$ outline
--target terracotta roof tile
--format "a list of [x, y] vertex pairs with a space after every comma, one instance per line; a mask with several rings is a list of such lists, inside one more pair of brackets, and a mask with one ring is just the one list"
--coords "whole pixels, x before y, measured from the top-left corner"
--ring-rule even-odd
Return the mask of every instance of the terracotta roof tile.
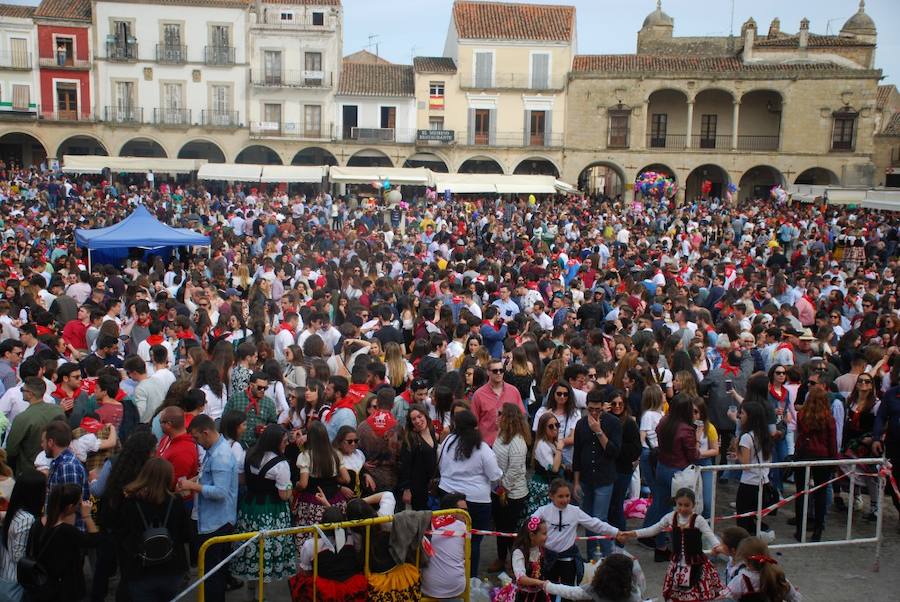
[[383, 64], [388, 65], [393, 63], [366, 50], [362, 50], [343, 57], [344, 62], [375, 64]]
[[459, 39], [556, 41], [571, 42], [575, 33], [575, 6], [525, 4], [510, 4], [494, 2], [478, 2], [459, 0], [453, 6], [453, 17]]
[[882, 110], [885, 106], [891, 94], [892, 90], [896, 90], [895, 85], [879, 85], [877, 89], [876, 102], [876, 110]]
[[341, 6], [341, 0], [262, 0], [266, 4], [296, 5], [311, 6]]
[[695, 57], [628, 54], [630, 55], [579, 55], [574, 58], [572, 73], [580, 73], [602, 72], [607, 73], [654, 72], [722, 72], [809, 71], [832, 71], [836, 70], [847, 71], [847, 69], [830, 64], [816, 63], [788, 64], [743, 63], [740, 59], [732, 57]]
[[32, 6], [5, 4], [0, 4], [0, 17], [22, 18], [27, 19], [33, 17], [36, 7]]
[[38, 18], [83, 21], [90, 22], [92, 13], [91, 0], [43, 0], [35, 10], [34, 17]]
[[416, 72], [427, 73], [441, 73], [452, 74], [457, 72], [456, 64], [452, 58], [444, 57], [415, 57], [413, 61], [414, 68]]
[[[812, 48], [821, 47], [870, 47], [875, 45], [873, 44], [859, 41], [855, 39], [845, 37], [814, 34], [809, 34], [808, 39], [808, 47]], [[769, 39], [765, 38], [759, 39], [754, 42], [754, 47], [799, 47], [799, 35], [790, 35]]]
[[354, 63], [344, 61], [342, 67], [337, 94], [342, 95], [369, 96], [414, 96], [415, 92], [413, 67], [407, 65]]
[[[141, 3], [147, 4], [180, 6], [190, 6], [216, 8], [237, 8], [244, 9], [251, 5], [252, 0], [140, 0]], [[134, 4], [135, 0], [103, 0], [107, 2], [113, 2], [127, 4]]]
[[883, 135], [894, 136], [900, 136], [900, 113], [894, 113], [886, 126], [882, 132]]

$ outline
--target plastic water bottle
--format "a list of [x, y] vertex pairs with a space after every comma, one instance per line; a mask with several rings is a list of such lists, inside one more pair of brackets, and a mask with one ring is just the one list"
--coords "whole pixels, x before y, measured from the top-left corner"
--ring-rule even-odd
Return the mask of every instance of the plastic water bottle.
[[596, 547], [591, 560], [592, 563], [598, 565], [602, 562], [603, 556], [602, 551], [599, 546]]

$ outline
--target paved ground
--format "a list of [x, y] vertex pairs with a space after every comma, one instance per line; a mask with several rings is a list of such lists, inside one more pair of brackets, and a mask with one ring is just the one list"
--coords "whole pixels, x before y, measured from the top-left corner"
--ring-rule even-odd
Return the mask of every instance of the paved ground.
[[[875, 544], [856, 544], [800, 549], [775, 550], [778, 561], [784, 568], [788, 577], [804, 596], [804, 602], [833, 602], [854, 600], [877, 602], [900, 599], [900, 540], [898, 513], [888, 500], [884, 515], [884, 537], [879, 572], [874, 572]], [[666, 564], [653, 562], [653, 553], [631, 542], [628, 548], [641, 562], [646, 574], [650, 599], [661, 600], [661, 590]], [[793, 530], [786, 522], [794, 514], [791, 506], [779, 511], [779, 516], [766, 519], [776, 531], [776, 544], [794, 543]], [[842, 538], [846, 531], [846, 515], [829, 510], [824, 537], [825, 542]], [[286, 582], [273, 584], [266, 590], [266, 600], [270, 602], [290, 601]], [[874, 535], [874, 525], [863, 521], [861, 512], [854, 512], [853, 537], [869, 537]], [[734, 487], [727, 487], [719, 490], [718, 515], [730, 514], [734, 511], [728, 505], [734, 498]], [[487, 537], [482, 545], [482, 570], [495, 558], [495, 542]], [[228, 602], [246, 601], [251, 594], [249, 588], [228, 594]], [[640, 521], [630, 521], [629, 528], [638, 528]]]

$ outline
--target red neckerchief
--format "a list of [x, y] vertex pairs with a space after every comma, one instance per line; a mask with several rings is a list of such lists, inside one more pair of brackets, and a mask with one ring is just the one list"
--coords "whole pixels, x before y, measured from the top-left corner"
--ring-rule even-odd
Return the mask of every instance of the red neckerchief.
[[449, 526], [457, 520], [454, 515], [444, 515], [442, 516], [436, 516], [432, 518], [432, 530], [442, 529]]
[[163, 335], [149, 335], [146, 340], [148, 345], [152, 346], [161, 344], [165, 341]]
[[196, 337], [192, 330], [188, 330], [180, 331], [176, 333], [176, 337], [180, 340], [196, 339]]
[[56, 389], [51, 393], [51, 396], [57, 399], [61, 400], [74, 399], [76, 395], [80, 390], [74, 392], [70, 395], [67, 394], [61, 385], [57, 385]]
[[723, 370], [724, 375], [727, 376], [731, 375], [732, 376], [736, 376], [739, 374], [740, 370], [738, 367], [732, 366], [725, 361], [721, 366]]
[[296, 335], [294, 329], [286, 322], [281, 322], [280, 325], [279, 332], [287, 331], [291, 334], [292, 338], [296, 338]]
[[353, 410], [356, 402], [358, 400], [355, 395], [353, 397], [346, 395], [328, 409], [327, 412], [322, 415], [320, 420], [329, 424], [338, 409], [348, 409]]
[[397, 424], [397, 420], [393, 416], [390, 411], [378, 409], [372, 415], [368, 417], [366, 421], [378, 437], [383, 437], [385, 433], [395, 426]]
[[769, 387], [769, 394], [774, 398], [780, 403], [784, 402], [787, 399], [788, 391], [785, 387], [782, 387], [782, 391], [780, 393], [775, 391], [774, 385], [770, 384]]
[[492, 322], [489, 320], [483, 320], [483, 325], [487, 325], [491, 327], [495, 330], [498, 331], [500, 330], [500, 326], [496, 325]]
[[39, 336], [47, 335], [51, 335], [55, 334], [54, 330], [48, 327], [40, 325], [36, 325], [36, 334]]
[[801, 297], [804, 299], [808, 302], [809, 302], [814, 308], [816, 304], [815, 303], [807, 294], [805, 294]]
[[249, 386], [245, 391], [249, 402], [245, 408], [244, 412], [246, 415], [252, 406], [255, 411], [258, 416], [260, 414], [259, 403], [259, 399], [254, 398], [251, 392], [251, 388]]
[[140, 319], [136, 321], [136, 325], [141, 327], [148, 328], [152, 321], [152, 318], [149, 317], [144, 320], [140, 320]]

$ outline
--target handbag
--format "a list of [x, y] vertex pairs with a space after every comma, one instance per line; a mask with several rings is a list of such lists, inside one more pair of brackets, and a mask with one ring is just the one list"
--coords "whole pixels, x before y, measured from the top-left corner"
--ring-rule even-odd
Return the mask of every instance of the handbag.
[[448, 439], [447, 443], [444, 447], [440, 449], [437, 457], [435, 474], [429, 482], [428, 491], [430, 496], [436, 499], [441, 498], [441, 492], [439, 486], [441, 477], [440, 474], [440, 462], [443, 454], [452, 444]]
[[703, 513], [703, 495], [702, 474], [700, 470], [697, 466], [692, 464], [674, 474], [671, 483], [671, 494], [673, 498], [680, 489], [685, 488], [691, 490], [695, 496], [695, 500], [694, 513]]
[[52, 529], [47, 540], [36, 555], [33, 552], [39, 536], [41, 524], [36, 518], [29, 531], [25, 555], [17, 561], [16, 578], [18, 582], [28, 594], [29, 600], [45, 601], [56, 599], [60, 582], [58, 578], [51, 577], [45, 566], [41, 563], [40, 559], [52, 540], [56, 530]]

